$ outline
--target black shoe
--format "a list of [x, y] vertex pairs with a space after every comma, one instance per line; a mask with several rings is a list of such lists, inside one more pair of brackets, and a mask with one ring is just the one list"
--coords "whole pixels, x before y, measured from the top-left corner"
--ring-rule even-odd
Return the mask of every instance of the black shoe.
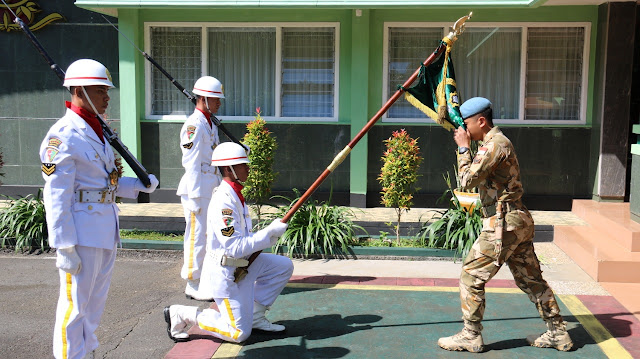
[[175, 343], [180, 342], [184, 342], [190, 340], [187, 338], [184, 339], [180, 338], [175, 338], [171, 333], [171, 321], [170, 306], [166, 306], [164, 309], [164, 317], [165, 321], [167, 324], [167, 333], [170, 339], [174, 341]]

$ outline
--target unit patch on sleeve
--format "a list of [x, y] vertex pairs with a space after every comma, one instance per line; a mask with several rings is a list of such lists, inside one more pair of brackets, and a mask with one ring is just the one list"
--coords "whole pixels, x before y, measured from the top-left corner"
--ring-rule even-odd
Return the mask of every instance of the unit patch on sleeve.
[[223, 216], [229, 216], [233, 215], [233, 210], [228, 208], [224, 208], [223, 210], [222, 208], [222, 212], [221, 210]]
[[45, 150], [45, 159], [49, 162], [53, 162], [53, 160], [58, 153], [59, 152], [58, 148], [52, 147], [47, 147]]
[[220, 230], [223, 236], [230, 237], [235, 231], [234, 227], [233, 226], [229, 226]]
[[234, 218], [229, 216], [225, 216], [221, 218], [223, 219], [222, 220], [224, 224], [224, 225], [228, 227], [232, 225], [233, 223]]
[[54, 173], [56, 166], [55, 164], [51, 163], [43, 163], [42, 165], [42, 169], [43, 173], [49, 176]]
[[196, 126], [191, 125], [186, 127], [188, 128], [186, 129], [188, 138], [190, 140], [192, 140], [195, 135], [196, 130]]
[[48, 146], [51, 147], [58, 148], [59, 146], [62, 142], [61, 140], [55, 137], [50, 137], [48, 142]]
[[193, 146], [193, 142], [188, 142], [190, 143], [187, 143], [183, 145], [182, 146], [186, 149], [191, 149]]

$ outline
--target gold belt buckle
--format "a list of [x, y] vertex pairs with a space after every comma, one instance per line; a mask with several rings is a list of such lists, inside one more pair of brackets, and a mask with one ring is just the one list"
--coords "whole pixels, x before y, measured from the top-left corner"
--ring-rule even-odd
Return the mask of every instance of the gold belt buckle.
[[104, 203], [105, 201], [105, 199], [107, 192], [106, 190], [102, 191], [101, 190], [102, 195], [101, 198], [100, 203]]

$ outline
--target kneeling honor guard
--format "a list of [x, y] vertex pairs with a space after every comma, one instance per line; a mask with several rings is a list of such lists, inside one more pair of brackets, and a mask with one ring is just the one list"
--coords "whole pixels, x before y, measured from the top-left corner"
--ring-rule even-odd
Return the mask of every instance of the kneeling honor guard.
[[[198, 307], [175, 305], [165, 308], [164, 313], [169, 337], [175, 341], [183, 341], [189, 338], [187, 331], [191, 326], [195, 325], [226, 341], [239, 342], [246, 340], [254, 329], [273, 332], [284, 331], [284, 326], [271, 323], [265, 316], [266, 311], [274, 303], [293, 273], [293, 264], [289, 258], [261, 252], [251, 263], [249, 259], [252, 254], [272, 246], [286, 230], [287, 224], [277, 219], [260, 231], [252, 233], [251, 219], [241, 191], [249, 173], [248, 158], [244, 148], [236, 143], [226, 142], [216, 147], [213, 154], [212, 165], [217, 166], [223, 177], [223, 181], [213, 195], [208, 213], [207, 247], [199, 289], [200, 294], [213, 297], [219, 310], [207, 309], [200, 311]], [[235, 274], [237, 269], [248, 266], [248, 272], [242, 277]]]

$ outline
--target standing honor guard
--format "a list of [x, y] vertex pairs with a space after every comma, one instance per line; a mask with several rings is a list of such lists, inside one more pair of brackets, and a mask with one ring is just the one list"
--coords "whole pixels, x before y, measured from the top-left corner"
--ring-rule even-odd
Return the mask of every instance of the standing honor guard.
[[224, 97], [222, 85], [215, 77], [205, 76], [197, 80], [192, 91], [196, 96], [196, 107], [193, 114], [188, 118], [182, 127], [180, 134], [180, 142], [182, 154], [182, 165], [186, 170], [178, 186], [177, 195], [181, 196], [181, 202], [183, 206], [186, 223], [184, 242], [184, 261], [180, 276], [187, 281], [185, 294], [189, 299], [204, 300], [212, 300], [212, 298], [203, 296], [198, 292], [206, 246], [207, 226], [207, 213], [213, 190], [220, 184], [221, 178], [216, 168], [210, 164], [214, 148], [219, 144], [219, 140], [217, 127], [213, 125], [211, 118], [218, 110]]
[[[541, 317], [546, 323], [548, 330], [540, 336], [532, 335], [526, 339], [533, 346], [568, 351], [573, 345], [553, 292], [542, 276], [540, 265], [533, 246], [534, 223], [530, 213], [521, 201], [523, 193], [519, 165], [513, 144], [492, 122], [492, 103], [485, 98], [475, 97], [464, 102], [460, 108], [466, 129], [461, 126], [454, 133], [454, 139], [458, 146], [458, 174], [461, 187], [466, 190], [477, 187], [482, 205], [483, 224], [481, 233], [473, 245], [463, 264], [459, 285], [464, 327], [457, 335], [438, 339], [439, 346], [448, 350], [465, 350], [471, 352], [480, 352], [484, 350], [481, 324], [485, 308], [485, 285], [498, 271], [504, 262], [508, 265], [518, 286], [535, 305]], [[470, 140], [482, 140], [482, 145], [472, 159], [469, 149]]]
[[[207, 309], [200, 311], [198, 307], [175, 305], [163, 309], [169, 337], [175, 341], [183, 341], [189, 338], [187, 331], [191, 325], [195, 325], [226, 341], [239, 342], [246, 340], [250, 336], [252, 329], [274, 332], [283, 331], [286, 327], [269, 322], [265, 316], [266, 310], [274, 303], [293, 273], [293, 264], [289, 258], [273, 254], [261, 253], [251, 263], [248, 259], [251, 254], [272, 246], [288, 227], [279, 218], [260, 231], [252, 233], [251, 219], [241, 191], [249, 173], [248, 159], [245, 150], [237, 143], [227, 142], [218, 146], [214, 151], [212, 164], [220, 169], [223, 177], [222, 183], [214, 192], [208, 216], [208, 235], [206, 255], [200, 285], [200, 294], [214, 297], [219, 310]], [[248, 267], [248, 273], [243, 277], [235, 275], [237, 267]]]
[[136, 198], [140, 191], [150, 193], [157, 187], [158, 181], [153, 175], [149, 175], [151, 185], [147, 189], [139, 179], [131, 177], [120, 177], [112, 147], [105, 140], [97, 115], [105, 112], [109, 99], [108, 90], [114, 87], [108, 70], [99, 62], [88, 59], [80, 59], [69, 65], [63, 85], [71, 91], [71, 102], [66, 102], [66, 114], [50, 128], [40, 147], [43, 176], [45, 180], [44, 199], [50, 246], [57, 249], [56, 265], [59, 269], [60, 286], [53, 340], [53, 357], [72, 359], [86, 357], [93, 358], [94, 350], [100, 345], [94, 331], [98, 326], [104, 309], [116, 256], [117, 246], [120, 241], [119, 232], [118, 208], [115, 202], [116, 197]]

